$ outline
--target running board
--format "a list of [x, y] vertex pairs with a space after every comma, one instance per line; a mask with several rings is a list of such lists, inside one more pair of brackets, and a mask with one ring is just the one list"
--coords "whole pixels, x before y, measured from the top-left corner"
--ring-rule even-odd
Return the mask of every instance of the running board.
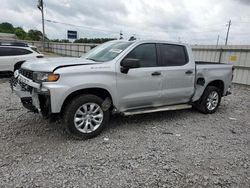
[[187, 104], [181, 104], [179, 105], [165, 106], [161, 107], [149, 108], [143, 109], [139, 109], [128, 111], [123, 112], [123, 113], [125, 116], [134, 115], [148, 113], [156, 112], [165, 111], [177, 110], [186, 109], [192, 108], [192, 106]]

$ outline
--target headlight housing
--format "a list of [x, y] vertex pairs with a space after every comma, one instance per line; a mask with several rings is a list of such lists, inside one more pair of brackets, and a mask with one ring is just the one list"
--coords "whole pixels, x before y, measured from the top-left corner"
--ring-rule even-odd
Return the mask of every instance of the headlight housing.
[[34, 72], [33, 75], [33, 79], [38, 82], [54, 82], [58, 80], [59, 78], [59, 74], [50, 73], [40, 72]]

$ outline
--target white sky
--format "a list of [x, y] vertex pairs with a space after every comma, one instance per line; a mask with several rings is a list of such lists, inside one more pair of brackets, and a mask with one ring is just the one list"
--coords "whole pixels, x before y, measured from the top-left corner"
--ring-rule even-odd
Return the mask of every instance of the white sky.
[[[216, 44], [217, 36], [220, 35], [220, 44], [224, 44], [226, 35], [226, 25], [230, 18], [232, 22], [229, 39], [229, 44], [250, 44], [250, 0], [44, 0], [45, 4], [45, 19], [52, 20], [73, 25], [45, 22], [45, 27], [46, 33], [49, 38], [66, 38], [66, 34], [67, 30], [77, 30], [80, 37], [85, 37], [89, 38], [96, 37], [112, 37], [119, 38], [119, 32], [123, 31], [125, 39], [134, 34], [137, 38], [145, 39], [149, 38], [176, 41], [180, 40], [184, 42], [195, 44]], [[0, 22], [9, 22], [16, 26], [21, 26], [26, 30], [35, 28], [41, 30], [41, 12], [36, 8], [38, 0], [1, 0], [0, 15]]]

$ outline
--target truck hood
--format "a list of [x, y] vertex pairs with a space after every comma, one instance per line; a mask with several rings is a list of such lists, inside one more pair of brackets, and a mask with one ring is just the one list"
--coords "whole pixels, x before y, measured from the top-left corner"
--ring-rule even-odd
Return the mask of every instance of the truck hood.
[[59, 58], [43, 58], [35, 60], [29, 60], [22, 64], [22, 68], [25, 69], [33, 71], [46, 72], [53, 72], [56, 68], [64, 66], [70, 66], [83, 65], [96, 64], [101, 62], [96, 62], [82, 58], [81, 58], [61, 57]]

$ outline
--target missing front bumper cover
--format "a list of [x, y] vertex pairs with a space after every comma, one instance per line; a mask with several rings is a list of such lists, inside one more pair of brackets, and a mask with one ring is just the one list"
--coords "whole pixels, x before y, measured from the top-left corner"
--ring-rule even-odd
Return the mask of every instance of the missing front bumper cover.
[[47, 115], [51, 112], [47, 109], [50, 109], [50, 97], [48, 94], [48, 92], [41, 92], [41, 93], [35, 88], [27, 84], [22, 82], [16, 78], [14, 77], [10, 79], [10, 85], [13, 92], [20, 98], [22, 103], [24, 107], [30, 111], [37, 113], [41, 112], [43, 115]]

